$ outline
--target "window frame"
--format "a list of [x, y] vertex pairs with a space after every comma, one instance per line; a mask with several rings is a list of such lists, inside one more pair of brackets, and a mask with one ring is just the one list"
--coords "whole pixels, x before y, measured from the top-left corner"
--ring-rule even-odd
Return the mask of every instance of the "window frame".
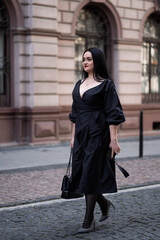
[[0, 70], [2, 71], [3, 79], [2, 79], [4, 86], [4, 92], [2, 93], [0, 93], [0, 108], [9, 107], [11, 106], [11, 90], [10, 71], [10, 49], [10, 38], [11, 40], [10, 33], [10, 22], [9, 13], [7, 8], [4, 3], [0, 0], [0, 13], [2, 20], [0, 23], [0, 27], [4, 30], [3, 40], [4, 44], [3, 48], [3, 52], [2, 63], [3, 61], [2, 67]]
[[[145, 34], [147, 35], [149, 32], [149, 30], [147, 34], [143, 32], [143, 40], [142, 51], [144, 51], [144, 44], [148, 44], [149, 47], [148, 52], [148, 56], [147, 55], [146, 60], [147, 63], [147, 57], [148, 58], [148, 67], [147, 64], [146, 64], [146, 68], [148, 68], [148, 75], [145, 76], [148, 76], [148, 93], [146, 93], [142, 92], [142, 103], [159, 103], [160, 101], [160, 86], [159, 88], [159, 92], [152, 92], [152, 86], [151, 88], [152, 80], [152, 76], [154, 76], [155, 75], [151, 73], [154, 72], [154, 67], [155, 67], [152, 62], [152, 57], [151, 52], [153, 45], [157, 45], [157, 48], [155, 49], [158, 49], [160, 55], [160, 36], [158, 36], [158, 38], [152, 36], [150, 31], [150, 35], [151, 36], [145, 36]], [[157, 15], [155, 14], [151, 14], [146, 21], [145, 24], [152, 19], [155, 20], [157, 19]], [[157, 71], [157, 76], [158, 78], [160, 71], [160, 60], [158, 56]], [[143, 74], [144, 60], [143, 58], [142, 63], [142, 77], [144, 76]], [[160, 21], [159, 23], [158, 22], [160, 28]], [[159, 83], [160, 85], [160, 81], [159, 79]], [[160, 18], [160, 15], [158, 15], [159, 16]]]
[[[111, 25], [108, 17], [107, 17], [105, 12], [103, 12], [102, 8], [96, 7], [98, 6], [93, 4], [89, 4], [87, 5], [81, 10], [92, 11], [99, 13], [100, 19], [101, 17], [102, 24], [104, 28], [104, 31], [102, 35], [98, 35], [98, 33], [93, 33], [85, 31], [79, 31], [76, 29], [75, 28], [75, 33], [77, 37], [75, 41], [75, 56], [76, 54], [76, 41], [78, 41], [78, 39], [82, 38], [82, 42], [83, 40], [85, 43], [85, 48], [84, 50], [90, 47], [90, 45], [88, 45], [88, 39], [90, 39], [97, 40], [102, 38], [103, 36], [104, 42], [104, 43], [102, 51], [103, 51], [106, 58], [109, 74], [111, 77], [112, 73], [112, 40]], [[78, 72], [82, 72], [77, 68], [76, 64], [81, 64], [80, 61], [75, 61], [75, 74]], [[96, 47], [95, 45], [94, 47]], [[78, 71], [76, 70], [78, 69]], [[78, 22], [78, 19], [77, 20]]]

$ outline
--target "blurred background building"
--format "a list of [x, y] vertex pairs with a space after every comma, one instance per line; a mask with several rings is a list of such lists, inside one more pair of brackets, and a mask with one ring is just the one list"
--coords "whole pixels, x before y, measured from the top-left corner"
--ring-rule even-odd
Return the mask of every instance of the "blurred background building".
[[139, 132], [139, 116], [140, 110], [143, 110], [144, 116], [144, 135], [153, 135], [160, 134], [160, 0], [0, 0], [0, 144], [19, 144], [32, 143], [36, 144], [57, 142], [69, 139], [72, 125], [68, 118], [72, 102], [71, 94], [75, 83], [80, 78], [82, 54], [85, 49], [89, 47], [99, 47], [104, 51], [110, 74], [115, 83], [126, 117], [126, 122], [120, 126], [119, 136], [137, 136]]

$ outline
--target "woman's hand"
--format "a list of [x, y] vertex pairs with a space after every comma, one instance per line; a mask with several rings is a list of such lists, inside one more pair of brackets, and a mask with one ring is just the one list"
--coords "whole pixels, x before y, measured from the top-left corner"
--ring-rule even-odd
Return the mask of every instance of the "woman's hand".
[[114, 154], [118, 154], [120, 151], [120, 147], [118, 143], [117, 136], [118, 125], [111, 125], [109, 126], [110, 132], [110, 137], [111, 141], [109, 146], [111, 149], [112, 150], [111, 157], [112, 159], [114, 156]]
[[72, 136], [70, 143], [71, 148], [73, 148], [74, 144], [74, 138]]
[[73, 124], [72, 133], [72, 135], [70, 143], [71, 148], [73, 148], [74, 144], [75, 130], [75, 124]]
[[120, 151], [121, 150], [119, 144], [118, 145], [118, 140], [116, 139], [112, 140], [114, 139], [112, 139], [109, 146], [110, 147], [112, 151], [111, 154], [111, 158], [115, 157], [114, 156], [114, 154], [118, 154]]

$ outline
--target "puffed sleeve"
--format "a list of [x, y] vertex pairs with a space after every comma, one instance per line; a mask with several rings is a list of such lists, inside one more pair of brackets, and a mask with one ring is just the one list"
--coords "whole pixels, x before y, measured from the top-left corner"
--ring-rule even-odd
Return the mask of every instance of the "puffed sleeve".
[[108, 125], [117, 125], [125, 121], [125, 119], [121, 104], [119, 100], [119, 98], [116, 91], [114, 83], [110, 80], [109, 81], [107, 85], [106, 83], [104, 98], [104, 104], [105, 118]]
[[69, 115], [69, 119], [74, 123], [76, 122], [77, 113], [76, 109], [76, 105], [74, 101], [73, 100], [71, 112]]

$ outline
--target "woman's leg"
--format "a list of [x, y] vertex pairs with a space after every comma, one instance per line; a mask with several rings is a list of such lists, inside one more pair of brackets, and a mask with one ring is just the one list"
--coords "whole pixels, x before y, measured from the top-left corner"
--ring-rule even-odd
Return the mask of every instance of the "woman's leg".
[[82, 227], [83, 228], [89, 228], [91, 225], [94, 218], [94, 210], [97, 199], [97, 195], [95, 194], [85, 194], [86, 208], [85, 216], [84, 221]]
[[102, 216], [100, 217], [99, 222], [101, 222], [105, 220], [109, 217], [109, 211], [111, 206], [115, 209], [114, 205], [113, 204], [110, 200], [105, 199], [103, 195], [102, 194], [98, 194], [97, 197], [97, 201], [100, 207], [102, 212]]
[[108, 210], [108, 204], [107, 200], [102, 194], [98, 194], [97, 197], [97, 201], [99, 205], [102, 212], [102, 215], [106, 215]]

